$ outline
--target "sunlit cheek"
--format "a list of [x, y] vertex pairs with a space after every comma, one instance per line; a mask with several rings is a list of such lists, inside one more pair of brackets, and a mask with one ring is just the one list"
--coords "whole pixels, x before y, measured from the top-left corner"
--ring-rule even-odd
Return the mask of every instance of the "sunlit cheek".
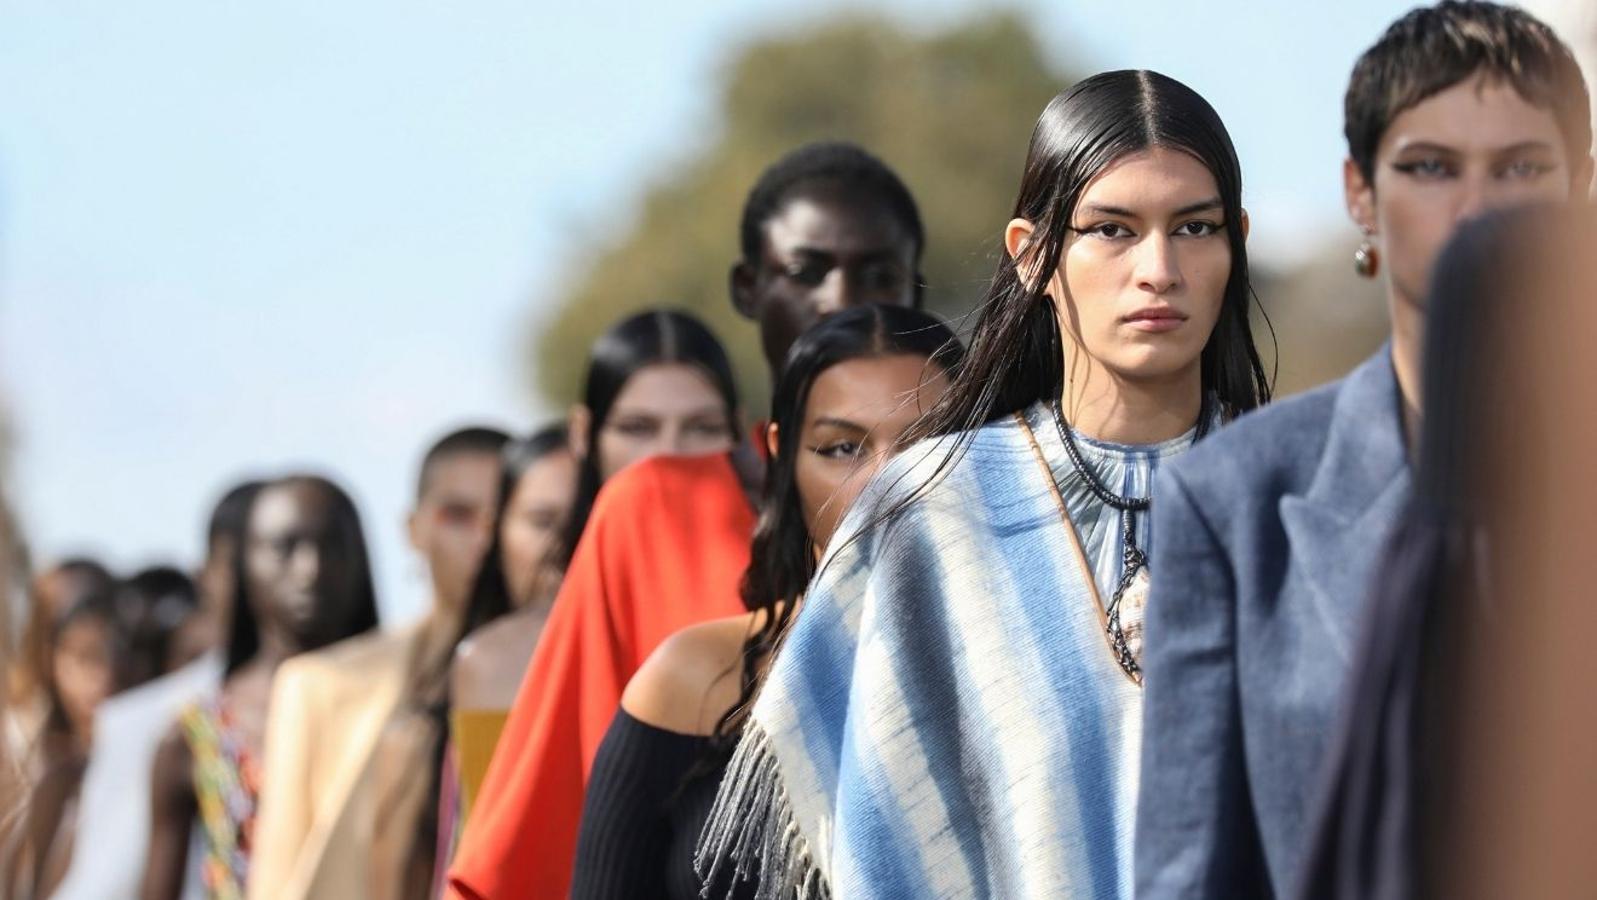
[[1114, 312], [1117, 289], [1127, 283], [1129, 276], [1123, 260], [1106, 254], [1103, 249], [1093, 247], [1092, 242], [1081, 240], [1071, 247], [1054, 282], [1059, 286], [1054, 296], [1064, 298], [1056, 307], [1065, 331], [1090, 346], [1096, 337], [1113, 334], [1116, 317]]
[[795, 475], [804, 523], [812, 538], [819, 545], [824, 546], [824, 540], [838, 517], [832, 499], [841, 483], [841, 478], [828, 471], [823, 462], [818, 461], [808, 465], [801, 463]]
[[524, 572], [530, 569], [536, 562], [535, 556], [537, 539], [530, 529], [525, 531], [519, 529], [513, 536], [508, 536], [504, 543], [504, 564], [507, 574]]
[[653, 451], [658, 438], [654, 435], [633, 435], [619, 433], [612, 435], [607, 435], [601, 439], [599, 467], [601, 478], [607, 480], [629, 464], [648, 455]]
[[833, 494], [832, 503], [836, 510], [835, 514], [836, 518], [841, 519], [853, 505], [858, 498], [864, 486], [869, 481], [870, 471], [860, 470], [850, 475], [838, 488]]
[[1197, 277], [1193, 286], [1195, 296], [1201, 299], [1203, 306], [1202, 313], [1211, 325], [1218, 318], [1225, 299], [1226, 290], [1229, 284], [1231, 271], [1231, 254], [1223, 236], [1211, 239], [1215, 243], [1205, 247], [1197, 259]]

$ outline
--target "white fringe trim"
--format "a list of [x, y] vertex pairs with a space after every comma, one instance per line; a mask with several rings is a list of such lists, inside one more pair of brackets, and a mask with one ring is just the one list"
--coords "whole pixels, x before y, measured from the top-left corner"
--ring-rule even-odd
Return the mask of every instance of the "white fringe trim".
[[796, 816], [778, 770], [778, 763], [770, 737], [754, 721], [749, 721], [728, 766], [695, 854], [695, 868], [705, 885], [700, 896], [708, 898], [717, 878], [730, 873], [732, 885], [756, 879], [756, 900], [831, 900], [831, 890], [798, 826]]

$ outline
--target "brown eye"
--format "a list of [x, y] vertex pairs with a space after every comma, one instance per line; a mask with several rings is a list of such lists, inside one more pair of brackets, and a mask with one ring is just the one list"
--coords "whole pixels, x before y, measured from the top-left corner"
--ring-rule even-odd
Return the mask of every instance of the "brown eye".
[[1224, 227], [1217, 223], [1205, 221], [1192, 221], [1184, 224], [1177, 229], [1176, 235], [1190, 237], [1205, 237], [1219, 233]]
[[866, 289], [876, 291], [892, 291], [897, 289], [904, 283], [905, 277], [903, 270], [899, 266], [891, 264], [875, 264], [866, 268], [860, 277], [860, 282]]
[[1534, 180], [1552, 171], [1553, 166], [1531, 159], [1519, 159], [1511, 162], [1503, 169], [1501, 175], [1507, 179], [1526, 181]]
[[804, 286], [811, 287], [821, 284], [825, 279], [831, 268], [828, 264], [818, 261], [804, 261], [790, 264], [784, 267], [783, 272], [786, 277]]
[[1086, 228], [1082, 233], [1105, 239], [1114, 240], [1135, 236], [1132, 231], [1119, 223], [1106, 222]]
[[471, 507], [459, 504], [445, 504], [438, 509], [436, 516], [440, 524], [452, 527], [460, 527], [472, 524], [476, 517], [475, 511]]
[[1419, 180], [1440, 180], [1456, 174], [1448, 163], [1438, 157], [1425, 157], [1418, 159], [1395, 164], [1394, 168], [1403, 173]]
[[810, 448], [812, 452], [825, 458], [834, 459], [858, 458], [864, 446], [856, 441], [841, 441], [831, 442]]
[[646, 438], [654, 435], [658, 431], [656, 423], [646, 420], [622, 420], [614, 423], [611, 427], [619, 433], [628, 437], [637, 438]]

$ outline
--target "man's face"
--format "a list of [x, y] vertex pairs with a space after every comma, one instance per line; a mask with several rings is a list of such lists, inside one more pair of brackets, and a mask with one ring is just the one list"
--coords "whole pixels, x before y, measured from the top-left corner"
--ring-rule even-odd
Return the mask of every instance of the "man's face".
[[797, 187], [765, 222], [759, 260], [737, 264], [732, 273], [733, 300], [740, 312], [759, 323], [763, 350], [773, 371], [779, 370], [794, 339], [819, 320], [834, 313], [865, 304], [911, 306], [917, 298], [916, 246], [912, 235], [888, 206], [864, 194], [851, 196], [837, 187], [823, 183]]
[[410, 518], [409, 528], [412, 545], [427, 562], [436, 603], [447, 610], [458, 611], [464, 607], [470, 588], [490, 539], [499, 492], [500, 462], [496, 453], [462, 452], [443, 456], [433, 461], [427, 474], [425, 490]]

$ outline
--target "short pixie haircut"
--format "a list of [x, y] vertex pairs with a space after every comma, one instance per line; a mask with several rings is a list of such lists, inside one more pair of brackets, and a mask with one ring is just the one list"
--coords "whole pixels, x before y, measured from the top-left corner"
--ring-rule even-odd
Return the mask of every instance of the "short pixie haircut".
[[1375, 153], [1382, 137], [1396, 116], [1434, 95], [1479, 73], [1508, 83], [1527, 103], [1552, 112], [1560, 128], [1572, 168], [1589, 156], [1592, 140], [1590, 99], [1578, 64], [1571, 52], [1550, 27], [1523, 10], [1488, 2], [1445, 0], [1437, 5], [1414, 9], [1392, 24], [1379, 41], [1361, 56], [1354, 67], [1344, 104], [1345, 126], [1349, 155], [1368, 183], [1373, 183]]

